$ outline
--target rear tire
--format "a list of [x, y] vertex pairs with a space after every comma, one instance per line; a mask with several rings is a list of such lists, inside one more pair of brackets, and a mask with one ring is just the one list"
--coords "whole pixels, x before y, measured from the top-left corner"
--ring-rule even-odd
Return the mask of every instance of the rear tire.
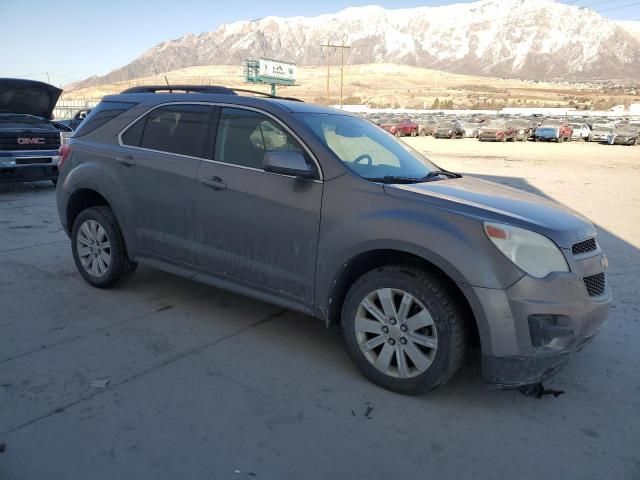
[[397, 265], [378, 268], [360, 277], [351, 287], [345, 299], [342, 310], [342, 325], [347, 350], [354, 363], [369, 380], [386, 389], [405, 394], [417, 394], [432, 390], [447, 382], [461, 366], [466, 352], [466, 336], [463, 317], [451, 295], [441, 280], [429, 272], [410, 266]]
[[108, 288], [129, 279], [138, 265], [129, 259], [122, 234], [112, 210], [106, 206], [100, 206], [86, 209], [80, 213], [74, 222], [71, 234], [72, 252], [75, 264], [83, 278], [90, 284], [98, 288]]

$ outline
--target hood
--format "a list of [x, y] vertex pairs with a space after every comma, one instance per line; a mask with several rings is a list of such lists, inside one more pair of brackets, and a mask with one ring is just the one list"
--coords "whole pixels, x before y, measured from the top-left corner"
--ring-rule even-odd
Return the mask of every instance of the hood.
[[554, 240], [560, 247], [569, 248], [572, 244], [596, 234], [595, 228], [586, 218], [572, 210], [550, 199], [513, 188], [476, 178], [466, 176], [461, 178], [416, 184], [385, 185], [385, 190], [389, 195], [401, 197], [454, 211], [485, 220], [505, 223], [538, 232]]
[[29, 80], [0, 78], [0, 113], [5, 113], [28, 114], [49, 119], [63, 90], [48, 84], [41, 82]]

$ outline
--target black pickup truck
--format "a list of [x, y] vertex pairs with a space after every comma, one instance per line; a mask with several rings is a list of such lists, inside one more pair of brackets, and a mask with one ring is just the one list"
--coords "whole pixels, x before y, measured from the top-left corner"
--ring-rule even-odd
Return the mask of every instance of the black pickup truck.
[[63, 90], [42, 82], [32, 80], [0, 78], [0, 183], [11, 182], [25, 182], [49, 180], [56, 184], [58, 176], [59, 147], [67, 141], [71, 134], [72, 129], [53, 121], [53, 110]]

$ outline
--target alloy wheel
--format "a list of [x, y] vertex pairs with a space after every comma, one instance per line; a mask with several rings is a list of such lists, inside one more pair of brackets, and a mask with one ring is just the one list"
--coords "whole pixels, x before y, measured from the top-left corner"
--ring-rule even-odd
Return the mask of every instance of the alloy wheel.
[[106, 231], [96, 220], [86, 220], [79, 228], [76, 241], [77, 253], [83, 267], [89, 274], [95, 277], [102, 277], [108, 270], [111, 263], [111, 244]]
[[411, 378], [424, 373], [431, 365], [435, 357], [438, 346], [437, 331], [432, 316], [422, 303], [409, 293], [398, 289], [383, 288], [374, 291], [367, 295], [358, 306], [355, 322], [356, 338], [362, 352], [369, 362], [380, 372], [398, 378]]

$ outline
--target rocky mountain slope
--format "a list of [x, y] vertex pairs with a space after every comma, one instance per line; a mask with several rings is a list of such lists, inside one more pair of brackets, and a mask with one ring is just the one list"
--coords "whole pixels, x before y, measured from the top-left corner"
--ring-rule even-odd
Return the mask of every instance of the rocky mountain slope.
[[[318, 65], [326, 62], [326, 54], [319, 45], [328, 41], [342, 43], [352, 46], [346, 61], [351, 64], [380, 63], [398, 63], [467, 74], [534, 79], [560, 79], [575, 80], [623, 78], [640, 79], [640, 42], [636, 22], [614, 22], [589, 9], [558, 3], [552, 0], [481, 0], [477, 2], [436, 7], [389, 10], [374, 6], [349, 8], [335, 14], [312, 17], [271, 17], [222, 25], [217, 30], [198, 35], [190, 34], [157, 45], [127, 65], [101, 77], [92, 77], [75, 86], [80, 87], [128, 80], [192, 66], [205, 65], [240, 64], [243, 59], [263, 57], [293, 61], [302, 65]], [[334, 63], [338, 61], [337, 54], [330, 54]]]

